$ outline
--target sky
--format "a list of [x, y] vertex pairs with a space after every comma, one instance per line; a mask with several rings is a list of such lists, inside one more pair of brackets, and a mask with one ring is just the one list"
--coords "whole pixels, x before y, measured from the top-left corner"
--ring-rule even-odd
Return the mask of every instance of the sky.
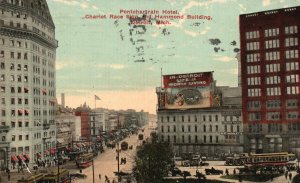
[[[157, 103], [155, 89], [161, 86], [161, 75], [212, 71], [218, 86], [237, 86], [237, 75], [238, 71], [236, 55], [239, 50], [239, 15], [244, 14], [281, 8], [300, 6], [300, 0], [48, 0], [48, 5], [56, 28], [55, 33], [59, 45], [56, 51], [56, 93], [59, 104], [61, 93], [65, 93], [66, 106], [75, 108], [86, 102], [91, 108], [95, 108], [95, 94], [102, 99], [96, 101], [96, 107], [115, 109], [134, 109], [138, 111], [143, 110], [155, 114]], [[131, 23], [122, 10], [147, 10], [158, 11], [158, 16], [175, 15], [184, 15], [183, 19], [169, 19], [155, 18], [153, 14], [147, 17], [147, 23], [151, 22], [153, 24], [139, 25]], [[132, 12], [126, 15], [142, 17], [142, 14], [136, 14]], [[156, 20], [164, 20], [166, 24], [157, 24]], [[187, 19], [188, 15], [199, 18], [197, 19]], [[171, 14], [164, 14], [162, 10], [168, 10]], [[88, 18], [92, 16], [99, 17], [94, 19]]]

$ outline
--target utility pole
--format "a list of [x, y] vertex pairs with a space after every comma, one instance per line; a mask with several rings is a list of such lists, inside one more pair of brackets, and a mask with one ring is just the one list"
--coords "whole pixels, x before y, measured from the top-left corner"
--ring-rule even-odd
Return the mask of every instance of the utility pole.
[[[61, 182], [60, 181], [60, 176], [59, 173], [60, 175], [59, 168], [59, 156], [58, 143], [57, 138], [56, 138], [56, 144], [57, 158], [57, 183]], [[56, 131], [56, 137], [57, 137], [57, 133]]]
[[92, 159], [92, 164], [93, 178], [93, 183], [95, 183], [94, 169], [94, 159]]

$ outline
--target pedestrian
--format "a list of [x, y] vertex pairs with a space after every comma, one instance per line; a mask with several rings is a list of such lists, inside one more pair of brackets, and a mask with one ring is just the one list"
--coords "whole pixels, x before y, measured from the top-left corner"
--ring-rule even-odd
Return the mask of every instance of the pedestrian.
[[99, 179], [101, 182], [101, 174], [99, 174]]
[[233, 173], [235, 176], [236, 172], [236, 169], [234, 168]]
[[288, 176], [288, 171], [285, 171], [285, 177], [287, 180]]
[[227, 168], [226, 168], [225, 172], [228, 177], [229, 173], [229, 172]]
[[289, 176], [289, 180], [292, 180], [292, 173], [290, 171]]

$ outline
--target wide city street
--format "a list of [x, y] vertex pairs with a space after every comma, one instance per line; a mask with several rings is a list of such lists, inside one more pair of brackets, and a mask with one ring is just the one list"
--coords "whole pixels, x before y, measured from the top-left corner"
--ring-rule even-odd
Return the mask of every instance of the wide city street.
[[[116, 158], [117, 156], [116, 148], [112, 149], [110, 148], [106, 148], [104, 153], [100, 154], [94, 161], [94, 173], [95, 183], [100, 183], [100, 182], [104, 183], [105, 179], [106, 175], [110, 180], [111, 183], [113, 179], [117, 180], [117, 178], [114, 172], [117, 172], [117, 167], [118, 167]], [[120, 164], [120, 171], [127, 172], [131, 172], [132, 167], [134, 159], [134, 156], [136, 152], [136, 146], [140, 144], [141, 142], [142, 141], [138, 140], [138, 135], [135, 134], [122, 140], [119, 144], [124, 141], [128, 142], [129, 146], [133, 145], [132, 151], [131, 149], [130, 149], [123, 151], [120, 152], [120, 161], [122, 157], [123, 158], [126, 158], [126, 164]], [[87, 179], [76, 179], [75, 182], [78, 183], [93, 183], [93, 173], [92, 166], [82, 170], [83, 174], [87, 175]], [[144, 129], [144, 132], [139, 131], [138, 134], [144, 133], [144, 139], [150, 136], [150, 131], [147, 125]], [[99, 178], [99, 174], [101, 174], [101, 179]]]

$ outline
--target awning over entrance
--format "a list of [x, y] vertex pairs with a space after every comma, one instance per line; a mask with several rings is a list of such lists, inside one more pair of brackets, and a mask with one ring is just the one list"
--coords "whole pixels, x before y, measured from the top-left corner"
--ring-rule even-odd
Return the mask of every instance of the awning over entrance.
[[26, 161], [27, 159], [29, 162], [30, 158], [28, 154], [27, 154], [25, 154]]

